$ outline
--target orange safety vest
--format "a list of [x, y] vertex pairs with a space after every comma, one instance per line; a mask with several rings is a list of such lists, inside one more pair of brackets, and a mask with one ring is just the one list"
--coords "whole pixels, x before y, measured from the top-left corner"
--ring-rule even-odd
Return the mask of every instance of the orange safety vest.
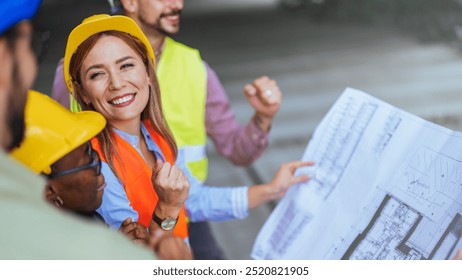
[[[140, 154], [128, 143], [120, 137], [117, 133], [113, 133], [113, 139], [117, 150], [124, 165], [121, 165], [114, 155], [114, 163], [116, 171], [121, 179], [128, 198], [134, 210], [138, 212], [139, 218], [138, 222], [147, 227], [148, 227], [152, 219], [152, 215], [156, 206], [158, 199], [151, 180], [152, 170], [147, 164]], [[156, 132], [149, 121], [145, 120], [144, 123], [151, 137], [159, 147], [167, 161], [173, 165], [175, 162], [172, 151], [163, 137]], [[186, 214], [184, 205], [181, 210], [177, 223], [174, 229], [173, 235], [183, 238], [188, 237]], [[104, 162], [108, 162], [105, 158], [100, 144], [97, 138], [93, 138], [91, 142], [93, 147], [99, 154]]]

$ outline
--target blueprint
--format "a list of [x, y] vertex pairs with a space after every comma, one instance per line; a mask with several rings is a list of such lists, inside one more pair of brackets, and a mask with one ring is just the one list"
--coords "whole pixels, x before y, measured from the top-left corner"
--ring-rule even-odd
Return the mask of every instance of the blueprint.
[[311, 175], [311, 180], [293, 187], [279, 203], [258, 234], [252, 252], [253, 259], [447, 259], [452, 257], [458, 249], [462, 248], [462, 134], [434, 124], [392, 106], [363, 92], [348, 88], [343, 93], [318, 126], [301, 159], [316, 162], [315, 166], [297, 170], [298, 173]]

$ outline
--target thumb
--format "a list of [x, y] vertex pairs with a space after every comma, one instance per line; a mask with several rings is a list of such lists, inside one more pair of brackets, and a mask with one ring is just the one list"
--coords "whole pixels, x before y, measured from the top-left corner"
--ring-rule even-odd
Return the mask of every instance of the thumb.
[[121, 225], [121, 226], [125, 226], [129, 225], [132, 221], [131, 217], [129, 217], [123, 221]]
[[155, 165], [153, 169], [154, 169], [154, 173], [157, 174], [162, 168], [164, 164], [164, 162], [162, 160], [158, 159], [157, 158]]

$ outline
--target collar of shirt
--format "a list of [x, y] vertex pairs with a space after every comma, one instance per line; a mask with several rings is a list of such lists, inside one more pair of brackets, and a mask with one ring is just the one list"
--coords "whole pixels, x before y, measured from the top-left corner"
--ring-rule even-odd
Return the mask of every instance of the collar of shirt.
[[[149, 150], [155, 153], [156, 158], [160, 159], [165, 162], [165, 159], [159, 147], [158, 146], [151, 137], [147, 129], [144, 125], [145, 124], [141, 123], [141, 131], [147, 145], [148, 149]], [[134, 147], [139, 154], [142, 155], [142, 153], [140, 149], [139, 141], [139, 137], [122, 131], [115, 128], [113, 128], [114, 132], [116, 132], [120, 137], [126, 141], [133, 147]]]

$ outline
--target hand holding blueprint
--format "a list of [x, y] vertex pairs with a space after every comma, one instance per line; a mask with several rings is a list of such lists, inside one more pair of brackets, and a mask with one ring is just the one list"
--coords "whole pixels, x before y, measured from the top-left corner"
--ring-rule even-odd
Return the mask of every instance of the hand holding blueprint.
[[346, 89], [317, 128], [301, 160], [316, 161], [316, 167], [297, 171], [313, 175], [311, 180], [292, 188], [280, 202], [268, 219], [257, 237], [251, 256], [257, 259], [450, 259], [462, 245], [462, 133], [452, 131], [424, 120], [394, 107], [364, 93], [353, 89]]

